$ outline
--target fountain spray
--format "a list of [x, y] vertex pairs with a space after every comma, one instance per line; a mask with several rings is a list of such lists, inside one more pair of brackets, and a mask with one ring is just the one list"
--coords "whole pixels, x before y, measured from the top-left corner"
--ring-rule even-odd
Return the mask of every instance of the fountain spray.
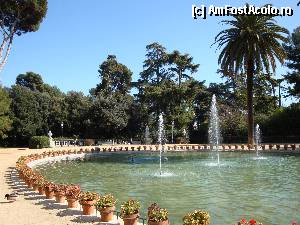
[[159, 116], [158, 136], [158, 140], [160, 153], [160, 175], [162, 175], [162, 149], [163, 133], [164, 127], [163, 120], [163, 116], [161, 113]]
[[255, 139], [256, 147], [255, 145], [256, 150], [256, 154], [257, 158], [259, 156], [258, 149], [261, 142], [261, 132], [260, 128], [258, 124], [256, 124], [255, 131]]
[[217, 106], [216, 97], [217, 96], [213, 95], [211, 104], [210, 113], [209, 129], [208, 132], [209, 138], [209, 142], [212, 147], [213, 148], [211, 149], [216, 151], [217, 158], [217, 162], [218, 164], [220, 163], [219, 154], [219, 146], [221, 138], [219, 126], [219, 122]]

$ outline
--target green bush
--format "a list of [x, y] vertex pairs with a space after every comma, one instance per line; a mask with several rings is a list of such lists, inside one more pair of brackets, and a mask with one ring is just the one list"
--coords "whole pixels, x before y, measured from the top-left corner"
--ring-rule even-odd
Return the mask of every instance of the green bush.
[[49, 138], [50, 137], [44, 136], [35, 136], [31, 137], [31, 138], [29, 142], [29, 148], [33, 149], [37, 149], [46, 148], [50, 147]]

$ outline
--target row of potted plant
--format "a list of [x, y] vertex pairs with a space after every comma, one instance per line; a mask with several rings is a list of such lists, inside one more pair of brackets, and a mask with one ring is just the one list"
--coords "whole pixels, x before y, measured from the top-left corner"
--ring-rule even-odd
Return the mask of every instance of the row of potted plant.
[[[27, 156], [23, 156], [19, 158], [16, 164], [16, 168], [21, 179], [23, 179], [29, 188], [33, 188], [33, 190], [38, 191], [40, 195], [45, 195], [47, 199], [51, 199], [55, 198], [56, 202], [63, 203], [67, 200], [69, 208], [77, 208], [79, 203], [82, 207], [83, 211], [83, 215], [90, 215], [94, 214], [96, 209], [99, 210], [101, 215], [100, 220], [103, 222], [108, 222], [112, 220], [116, 205], [117, 200], [115, 198], [111, 193], [103, 195], [93, 192], [82, 192], [80, 186], [75, 184], [57, 184], [48, 180], [40, 174], [30, 168], [27, 164], [32, 161], [47, 157], [53, 157], [67, 154], [82, 153], [82, 149], [79, 151], [74, 151], [68, 150], [48, 152], [44, 152], [41, 154], [32, 154]], [[136, 200], [130, 199], [121, 205], [121, 211], [120, 216], [123, 220], [125, 225], [136, 225], [139, 217], [140, 209], [140, 203]], [[168, 211], [165, 209], [161, 208], [154, 202], [148, 209], [148, 225], [165, 225], [169, 224]], [[208, 212], [201, 210], [195, 210], [195, 211], [184, 216], [183, 221], [183, 225], [208, 225], [210, 222], [210, 217]], [[246, 221], [244, 218], [236, 224], [239, 225], [262, 225], [262, 224], [253, 220]]]

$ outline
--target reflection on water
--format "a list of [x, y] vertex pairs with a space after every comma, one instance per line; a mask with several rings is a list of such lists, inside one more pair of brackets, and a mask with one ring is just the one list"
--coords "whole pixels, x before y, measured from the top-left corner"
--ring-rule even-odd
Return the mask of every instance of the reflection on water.
[[165, 153], [164, 172], [161, 177], [159, 173], [159, 154], [106, 154], [95, 160], [84, 162], [57, 162], [50, 165], [43, 165], [36, 168], [48, 178], [56, 182], [69, 183], [79, 183], [84, 190], [95, 191], [101, 193], [112, 192], [118, 199], [118, 206], [130, 197], [137, 199], [142, 203], [142, 215], [145, 216], [147, 207], [155, 201], [169, 210], [171, 224], [182, 224], [182, 218], [184, 214], [198, 208], [204, 209], [210, 212], [213, 225], [233, 224], [243, 216], [256, 218], [267, 225], [282, 225], [289, 224], [292, 219], [300, 220], [300, 156], [284, 155], [262, 155], [258, 159], [255, 154], [239, 153], [221, 153], [222, 160], [220, 165], [215, 164], [208, 153]]

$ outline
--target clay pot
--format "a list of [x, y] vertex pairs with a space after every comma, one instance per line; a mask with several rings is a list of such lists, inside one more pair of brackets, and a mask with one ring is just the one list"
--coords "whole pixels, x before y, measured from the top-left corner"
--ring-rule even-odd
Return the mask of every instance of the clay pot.
[[94, 207], [95, 201], [81, 201], [80, 203], [82, 206], [83, 211], [83, 215], [91, 215], [95, 213], [95, 205]]
[[38, 191], [38, 186], [34, 184], [33, 187], [33, 191]]
[[100, 221], [103, 222], [108, 222], [112, 220], [113, 220], [113, 215], [115, 208], [115, 206], [111, 207], [103, 208], [99, 209], [101, 216]]
[[65, 197], [64, 195], [58, 192], [59, 193], [55, 193], [55, 198], [57, 203], [65, 203], [66, 198]]
[[28, 180], [26, 180], [26, 185], [27, 183], [28, 188], [33, 188], [33, 184]]
[[137, 225], [138, 217], [139, 219], [139, 214], [134, 214], [130, 215], [126, 215], [126, 217], [122, 218], [124, 222], [124, 225]]
[[55, 193], [52, 191], [47, 190], [49, 189], [45, 189], [46, 200], [47, 199], [53, 199], [55, 197]]
[[38, 187], [38, 191], [40, 195], [45, 195], [45, 191], [43, 187]]
[[165, 220], [165, 221], [156, 222], [150, 221], [148, 221], [148, 224], [151, 225], [168, 225], [169, 224], [169, 220]]
[[68, 208], [77, 208], [78, 207], [78, 203], [77, 199], [69, 198], [67, 198], [68, 206]]

